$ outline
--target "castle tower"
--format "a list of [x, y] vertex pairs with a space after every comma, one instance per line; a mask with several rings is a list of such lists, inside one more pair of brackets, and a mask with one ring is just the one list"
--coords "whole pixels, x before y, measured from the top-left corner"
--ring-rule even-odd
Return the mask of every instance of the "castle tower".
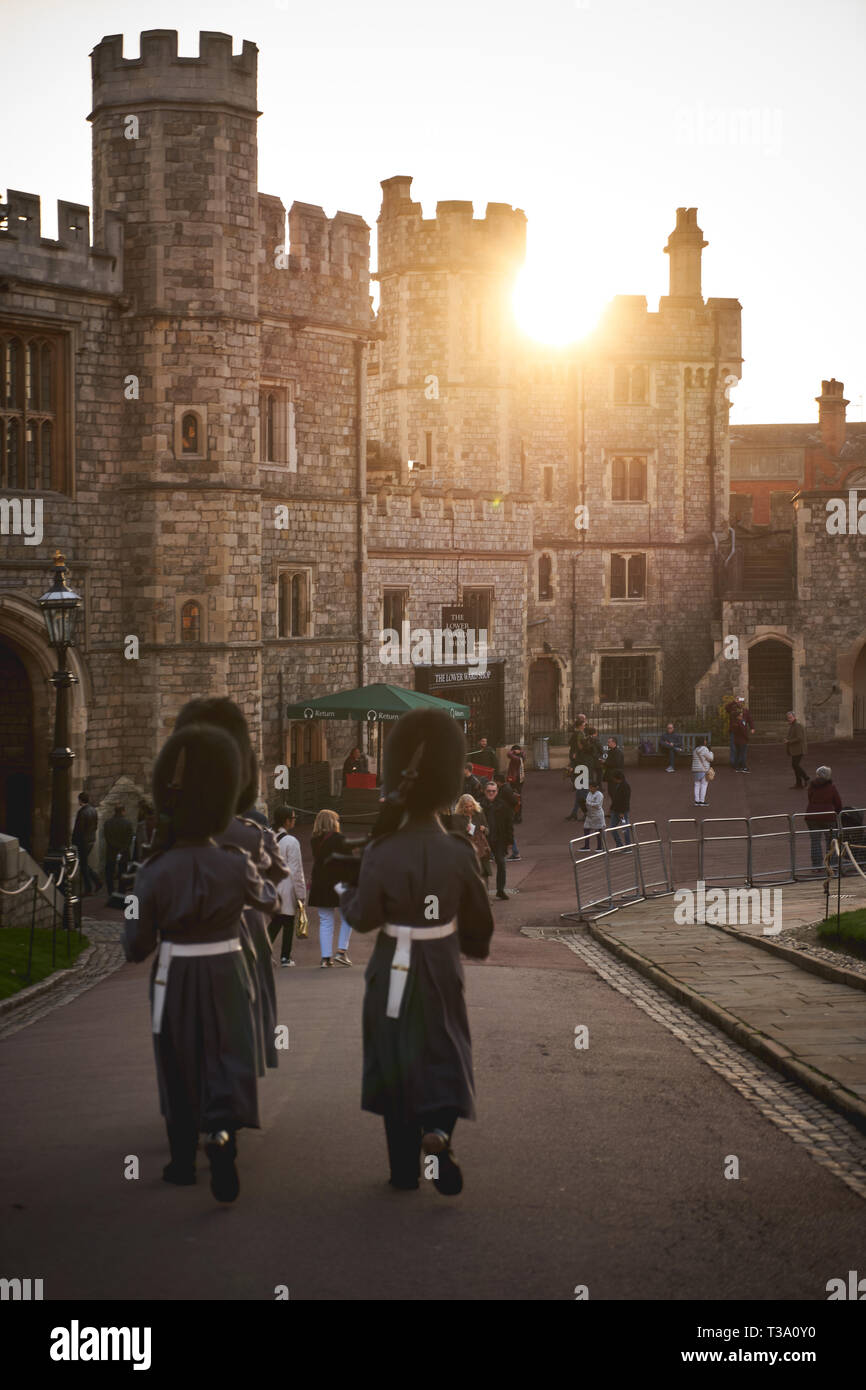
[[472, 488], [509, 490], [519, 473], [511, 397], [512, 324], [511, 291], [525, 253], [525, 214], [504, 204], [488, 204], [485, 219], [474, 219], [471, 202], [439, 201], [435, 219], [423, 219], [421, 205], [411, 200], [411, 176], [397, 176], [382, 182], [383, 199], [379, 220], [379, 260], [377, 278], [381, 287], [379, 320], [383, 335], [377, 386], [378, 420], [371, 421], [371, 431], [400, 481], [409, 479], [408, 460], [416, 461], [422, 482]]
[[130, 750], [130, 769], [146, 768], [183, 700], [206, 691], [228, 691], [258, 723], [261, 686], [260, 605], [261, 504], [257, 466], [259, 329], [256, 319], [257, 228], [256, 47], [247, 41], [234, 57], [230, 35], [202, 32], [199, 57], [178, 57], [176, 31], [156, 30], [142, 33], [140, 59], [124, 59], [121, 36], [106, 37], [92, 52], [94, 221], [98, 237], [110, 212], [121, 214], [125, 224], [124, 370], [116, 389], [123, 402], [116, 519], [122, 535], [123, 628], [141, 641], [140, 660], [122, 662], [126, 728], [138, 730], [139, 746]]

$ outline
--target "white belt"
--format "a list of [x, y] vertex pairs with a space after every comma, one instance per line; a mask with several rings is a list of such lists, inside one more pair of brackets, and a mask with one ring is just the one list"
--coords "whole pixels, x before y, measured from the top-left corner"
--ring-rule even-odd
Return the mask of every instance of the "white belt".
[[229, 953], [242, 950], [241, 941], [236, 938], [216, 942], [186, 943], [182, 944], [164, 940], [160, 944], [157, 968], [154, 980], [153, 995], [153, 1017], [152, 1030], [154, 1034], [160, 1034], [171, 956], [209, 956]]
[[437, 927], [423, 928], [399, 925], [387, 924], [382, 929], [384, 934], [395, 938], [397, 942], [392, 959], [386, 1017], [395, 1019], [399, 1017], [401, 1005], [411, 961], [411, 947], [413, 941], [439, 939], [452, 934], [457, 930], [456, 918], [443, 925]]

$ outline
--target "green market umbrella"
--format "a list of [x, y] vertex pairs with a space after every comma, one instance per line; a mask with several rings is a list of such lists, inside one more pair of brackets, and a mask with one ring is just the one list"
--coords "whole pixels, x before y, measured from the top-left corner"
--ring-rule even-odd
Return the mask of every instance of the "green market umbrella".
[[318, 697], [288, 705], [286, 715], [289, 720], [310, 719], [342, 719], [375, 723], [398, 719], [406, 712], [416, 709], [435, 709], [447, 713], [453, 718], [466, 721], [470, 718], [470, 710], [468, 706], [397, 686], [385, 684], [373, 684]]
[[380, 726], [377, 741], [377, 774], [381, 767], [382, 736], [381, 723], [398, 720], [405, 712], [416, 709], [433, 709], [441, 711], [456, 719], [467, 721], [472, 713], [468, 706], [393, 685], [377, 683], [287, 705], [286, 716], [289, 720], [325, 719], [361, 721]]

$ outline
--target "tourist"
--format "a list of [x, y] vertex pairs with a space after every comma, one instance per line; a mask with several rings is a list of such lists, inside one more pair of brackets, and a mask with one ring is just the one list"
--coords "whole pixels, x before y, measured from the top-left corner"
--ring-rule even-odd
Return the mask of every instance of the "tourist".
[[363, 856], [357, 887], [344, 889], [340, 899], [345, 918], [362, 932], [378, 931], [367, 977], [363, 1011], [364, 1058], [362, 1108], [384, 1117], [392, 1187], [402, 1190], [419, 1189], [421, 1154], [437, 1159], [431, 1178], [440, 1195], [455, 1195], [463, 1189], [463, 1177], [451, 1146], [457, 1117], [475, 1119], [474, 1083], [461, 954], [486, 959], [493, 927], [489, 901], [478, 871], [476, 857], [463, 836], [445, 833], [434, 808], [452, 803], [459, 792], [465, 745], [459, 726], [448, 716], [432, 710], [416, 710], [400, 718], [384, 747], [385, 812]]
[[592, 831], [597, 832], [597, 850], [604, 850], [604, 832], [605, 826], [604, 797], [597, 781], [593, 780], [590, 784], [586, 800], [586, 811], [584, 823], [584, 836], [582, 848], [591, 850]]
[[477, 801], [479, 797], [483, 795], [482, 784], [479, 778], [475, 776], [472, 770], [472, 763], [467, 762], [464, 768], [464, 775], [462, 789], [462, 795], [472, 797]]
[[514, 838], [514, 823], [515, 795], [499, 773], [497, 779], [488, 783], [485, 792], [486, 801], [485, 809], [489, 830], [489, 843], [496, 866], [496, 898], [502, 900], [508, 900], [506, 889], [506, 856]]
[[788, 711], [786, 717], [788, 725], [786, 733], [786, 752], [790, 759], [793, 772], [795, 776], [795, 783], [791, 789], [797, 789], [808, 786], [809, 776], [801, 767], [802, 758], [807, 751], [807, 739], [803, 724], [797, 720], [796, 715], [793, 711]]
[[731, 735], [734, 747], [734, 770], [739, 772], [748, 774], [750, 770], [747, 765], [747, 757], [750, 732], [755, 727], [741, 714], [731, 722]]
[[735, 726], [741, 719], [750, 733], [754, 733], [754, 725], [750, 712], [746, 706], [744, 695], [733, 698], [726, 703], [725, 709], [729, 722], [730, 752], [730, 766], [736, 770], [740, 770], [738, 763], [737, 744], [734, 732]]
[[[517, 798], [514, 817], [514, 825], [522, 823], [522, 810], [524, 791], [525, 769], [525, 754], [520, 745], [514, 744], [509, 751], [506, 780]], [[510, 861], [516, 861], [521, 858], [515, 837], [511, 846]]]
[[602, 778], [609, 796], [612, 795], [612, 784], [615, 772], [624, 770], [624, 755], [619, 746], [617, 737], [612, 736], [607, 739], [607, 747], [603, 757], [603, 763]]
[[130, 820], [126, 818], [124, 806], [116, 805], [112, 816], [105, 821], [103, 829], [105, 844], [105, 876], [109, 906], [115, 890], [115, 879], [119, 880], [128, 865], [134, 833], [134, 829]]
[[[315, 819], [311, 840], [313, 863], [308, 903], [318, 909], [321, 969], [335, 965], [348, 966], [352, 964], [347, 954], [352, 929], [345, 920], [340, 920], [338, 895], [324, 868], [325, 862], [332, 855], [350, 853], [350, 847], [341, 833], [339, 816], [334, 810], [320, 810]], [[334, 929], [339, 924], [338, 951], [333, 955]]]
[[449, 828], [454, 832], [465, 834], [471, 840], [485, 883], [489, 880], [491, 869], [490, 864], [491, 852], [486, 815], [481, 806], [473, 797], [463, 794], [458, 801]]
[[830, 852], [831, 842], [836, 832], [836, 816], [840, 814], [843, 808], [840, 795], [832, 780], [831, 767], [820, 766], [808, 784], [808, 794], [805, 820], [810, 833], [811, 864], [814, 870], [819, 873], [823, 865], [826, 844], [826, 853]]
[[[258, 796], [259, 782], [258, 760], [252, 746], [246, 719], [238, 705], [227, 697], [199, 697], [186, 702], [175, 720], [175, 731], [194, 723], [204, 723], [220, 728], [233, 739], [241, 760], [241, 781], [236, 811], [227, 828], [216, 837], [218, 845], [235, 847], [249, 854], [259, 874], [276, 889], [285, 877], [287, 871], [273, 832], [242, 815], [240, 809], [253, 806]], [[245, 959], [254, 987], [254, 1019], [257, 1043], [257, 1067], [260, 1075], [278, 1066], [276, 990], [270, 937], [266, 926], [271, 916], [248, 904], [242, 912], [241, 939]]]
[[90, 803], [89, 792], [83, 791], [78, 795], [79, 807], [72, 830], [71, 842], [78, 854], [84, 896], [99, 892], [102, 886], [102, 881], [97, 873], [90, 868], [89, 859], [96, 841], [98, 826], [98, 812]]
[[668, 765], [665, 772], [674, 772], [676, 754], [683, 751], [683, 735], [675, 731], [675, 725], [669, 722], [666, 727], [666, 731], [659, 737], [659, 748], [667, 752], [668, 758]]
[[622, 847], [620, 837], [614, 828], [621, 825], [625, 827], [624, 832], [624, 843], [629, 846], [632, 842], [629, 826], [630, 822], [630, 803], [631, 789], [622, 769], [615, 769], [611, 784], [610, 826], [614, 843], [617, 848]]
[[709, 774], [714, 760], [714, 755], [702, 737], [696, 740], [692, 758], [692, 772], [694, 780], [694, 803], [697, 807], [706, 804]]
[[586, 741], [586, 734], [587, 718], [585, 714], [580, 714], [574, 724], [569, 744], [568, 753], [569, 765], [573, 766], [582, 762], [584, 749]]
[[306, 898], [306, 888], [300, 844], [293, 832], [295, 827], [295, 811], [289, 804], [280, 804], [274, 809], [273, 822], [275, 836], [288, 871], [288, 876], [278, 885], [279, 911], [271, 920], [268, 932], [273, 942], [282, 930], [281, 955], [281, 967], [293, 967], [292, 947], [297, 915]]
[[226, 732], [213, 726], [188, 725], [172, 734], [157, 758], [153, 778], [154, 798], [161, 822], [154, 850], [135, 877], [138, 916], [125, 924], [126, 958], [142, 962], [160, 945], [152, 977], [152, 1023], [161, 1111], [166, 1125], [171, 1160], [163, 1169], [163, 1180], [179, 1186], [194, 1185], [199, 1134], [204, 1132], [214, 1198], [226, 1204], [235, 1200], [239, 1192], [236, 1133], [242, 1127], [259, 1128], [256, 1027], [250, 1005], [250, 980], [241, 944], [241, 916], [245, 906], [270, 913], [276, 905], [276, 889], [261, 879], [248, 856], [216, 844], [212, 838], [225, 832], [236, 807], [243, 769], [237, 745]]

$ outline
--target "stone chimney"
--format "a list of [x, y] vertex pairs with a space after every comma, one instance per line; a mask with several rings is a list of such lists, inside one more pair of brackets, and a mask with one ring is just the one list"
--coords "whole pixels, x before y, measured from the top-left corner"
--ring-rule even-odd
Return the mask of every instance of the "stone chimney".
[[849, 403], [843, 396], [844, 384], [832, 379], [822, 381], [822, 394], [816, 400], [819, 406], [819, 427], [824, 448], [832, 455], [838, 455], [844, 445], [846, 437], [846, 408]]
[[675, 230], [670, 234], [665, 252], [670, 258], [670, 281], [669, 296], [662, 300], [662, 307], [679, 308], [699, 308], [703, 306], [701, 283], [701, 251], [707, 244], [697, 223], [697, 209], [678, 208]]

